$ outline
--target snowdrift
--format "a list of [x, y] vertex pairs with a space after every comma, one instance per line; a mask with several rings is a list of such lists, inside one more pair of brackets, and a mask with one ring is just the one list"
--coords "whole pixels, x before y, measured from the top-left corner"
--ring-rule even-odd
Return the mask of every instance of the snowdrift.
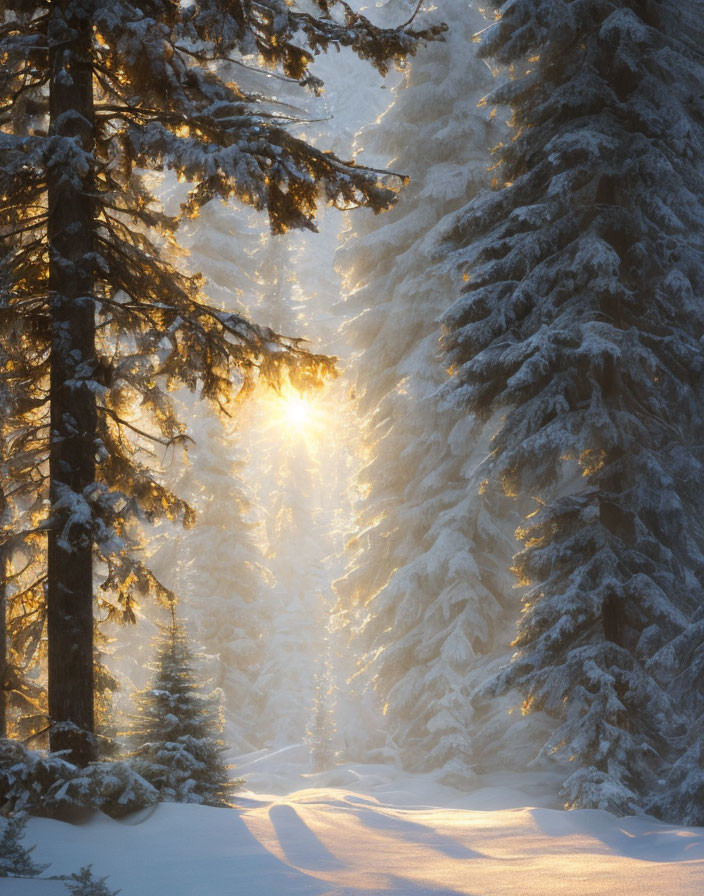
[[[299, 775], [295, 782], [312, 785], [287, 794], [259, 791], [263, 785], [284, 789], [287, 767], [285, 750], [274, 763], [271, 756], [253, 755], [242, 769], [259, 792], [244, 791], [235, 810], [165, 803], [119, 822], [100, 815], [80, 827], [46, 819], [30, 820], [26, 843], [36, 843], [35, 859], [52, 864], [47, 874], [67, 874], [91, 862], [96, 876], [109, 875], [108, 885], [128, 896], [360, 896], [367, 894], [397, 896], [547, 896], [682, 896], [704, 892], [704, 829], [670, 826], [646, 817], [617, 818], [596, 809], [567, 812], [542, 806], [520, 806], [532, 795], [500, 782], [469, 795], [438, 785], [428, 776], [407, 776], [383, 766], [342, 767], [324, 775]], [[53, 896], [67, 892], [61, 882], [46, 880], [24, 881], [1, 879], [0, 896]]]

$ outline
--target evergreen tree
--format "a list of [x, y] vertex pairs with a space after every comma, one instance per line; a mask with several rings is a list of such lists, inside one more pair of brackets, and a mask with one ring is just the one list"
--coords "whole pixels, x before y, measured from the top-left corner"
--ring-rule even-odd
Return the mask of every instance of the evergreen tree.
[[4, 820], [4, 825], [0, 842], [0, 877], [17, 877], [28, 878], [37, 877], [50, 866], [35, 864], [30, 856], [34, 848], [26, 849], [21, 842], [24, 837], [26, 825], [26, 816], [19, 814], [14, 814]]
[[[317, 656], [323, 642], [329, 607], [323, 598], [326, 588], [324, 562], [329, 546], [321, 524], [320, 507], [321, 479], [312, 448], [307, 444], [306, 423], [291, 422], [288, 430], [268, 445], [266, 467], [274, 477], [273, 500], [265, 518], [266, 562], [273, 580], [269, 595], [268, 622], [265, 634], [261, 667], [256, 686], [263, 700], [262, 722], [267, 745], [278, 747], [303, 742], [315, 691], [315, 666]], [[289, 393], [281, 410], [285, 418], [289, 401], [295, 403], [301, 399], [294, 393]]]
[[[347, 46], [383, 71], [441, 29], [422, 30], [411, 24], [381, 30], [340, 2], [317, 2], [312, 13], [275, 0], [227, 5], [211, 0], [195, 5], [63, 0], [5, 0], [0, 25], [0, 48], [4, 62], [0, 83], [0, 231], [0, 337], [11, 366], [8, 380], [23, 392], [15, 454], [18, 477], [38, 483], [50, 513], [33, 528], [47, 533], [46, 565], [49, 701], [52, 750], [66, 750], [82, 765], [95, 756], [93, 688], [94, 550], [106, 610], [134, 619], [134, 591], [160, 592], [160, 586], [131, 548], [134, 518], [188, 515], [188, 509], [163, 486], [147, 459], [149, 445], [182, 442], [184, 433], [166, 391], [182, 383], [222, 406], [257, 373], [274, 379], [286, 368], [291, 378], [311, 384], [331, 368], [328, 360], [306, 354], [299, 345], [203, 299], [199, 280], [176, 272], [164, 252], [182, 214], [195, 215], [212, 197], [235, 198], [267, 213], [274, 232], [311, 226], [319, 200], [345, 207], [362, 204], [381, 210], [393, 202], [393, 189], [375, 172], [346, 163], [290, 134], [288, 112], [236, 85], [237, 63], [256, 56], [304, 84], [312, 52]], [[150, 192], [143, 170], [173, 170], [191, 184], [180, 215], [166, 215]]]
[[333, 686], [329, 666], [328, 658], [319, 663], [319, 668], [315, 675], [315, 693], [312, 711], [312, 716], [306, 734], [306, 741], [310, 750], [312, 770], [315, 772], [324, 771], [333, 764], [336, 756], [335, 743], [336, 727], [335, 723], [333, 697]]
[[177, 620], [172, 606], [171, 623], [161, 626], [152, 685], [137, 696], [137, 710], [131, 735], [133, 768], [157, 789], [162, 800], [169, 801], [205, 803], [211, 805], [227, 805], [232, 791], [237, 783], [230, 778], [223, 759], [224, 744], [219, 738], [220, 720], [219, 707], [213, 699], [205, 696], [195, 677], [192, 654], [183, 625]]
[[69, 818], [85, 818], [86, 809], [98, 809], [114, 817], [123, 816], [155, 803], [158, 799], [158, 792], [124, 761], [94, 762], [85, 767], [76, 766], [54, 753], [28, 749], [20, 740], [0, 740], [0, 798], [2, 805], [15, 812], [25, 812]]
[[107, 878], [97, 879], [93, 876], [91, 865], [81, 868], [79, 873], [72, 874], [68, 880], [67, 885], [68, 892], [73, 896], [118, 896], [119, 890], [110, 890], [107, 886], [106, 882]]
[[496, 686], [522, 688], [525, 712], [544, 709], [552, 718], [552, 732], [542, 752], [572, 765], [564, 790], [567, 803], [632, 813], [654, 799], [663, 770], [671, 766], [683, 727], [702, 710], [701, 683], [680, 692], [666, 650], [698, 617], [704, 580], [703, 484], [704, 314], [701, 297], [704, 286], [704, 123], [701, 4], [626, 0], [517, 0], [502, 6], [499, 17], [483, 36], [482, 53], [512, 71], [490, 100], [513, 107], [514, 136], [497, 149], [495, 190], [471, 203], [458, 216], [448, 239], [449, 263], [465, 274], [464, 293], [445, 317], [449, 357], [455, 375], [449, 391], [461, 409], [498, 420], [486, 475], [509, 493], [538, 501], [518, 531], [524, 544], [514, 563], [519, 582], [526, 587], [514, 660]]
[[413, 770], [442, 769], [446, 781], [460, 784], [471, 778], [476, 760], [474, 741], [486, 727], [476, 719], [470, 697], [484, 677], [491, 652], [502, 642], [502, 655], [507, 652], [515, 599], [502, 569], [511, 555], [511, 537], [496, 524], [505, 506], [490, 489], [480, 495], [481, 461], [487, 452], [487, 435], [479, 422], [439, 405], [437, 391], [446, 376], [438, 345], [441, 333], [438, 320], [459, 292], [458, 278], [444, 271], [436, 256], [440, 235], [460, 206], [489, 185], [487, 150], [501, 139], [500, 122], [476, 107], [492, 81], [490, 72], [471, 50], [472, 35], [486, 24], [475, 8], [463, 0], [445, 2], [442, 13], [451, 26], [446, 40], [415, 59], [373, 138], [361, 142], [408, 174], [411, 181], [394, 209], [378, 221], [368, 218], [339, 254], [346, 281], [345, 332], [359, 355], [354, 382], [364, 429], [365, 464], [357, 479], [361, 494], [357, 530], [350, 543], [348, 574], [336, 584], [340, 610], [354, 653], [362, 659], [356, 679], [360, 687], [373, 688], [384, 713], [384, 727], [405, 766]]

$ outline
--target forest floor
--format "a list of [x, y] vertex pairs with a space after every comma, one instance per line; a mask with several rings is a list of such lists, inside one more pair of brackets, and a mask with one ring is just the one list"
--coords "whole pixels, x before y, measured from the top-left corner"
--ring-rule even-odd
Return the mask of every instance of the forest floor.
[[[704, 829], [669, 826], [647, 817], [618, 818], [596, 809], [566, 812], [541, 805], [532, 792], [515, 787], [516, 781], [483, 788], [468, 795], [437, 784], [426, 776], [409, 776], [384, 766], [348, 766], [314, 777], [293, 769], [296, 750], [251, 757], [243, 769], [250, 788], [239, 795], [237, 810], [165, 803], [119, 822], [100, 815], [79, 826], [45, 819], [30, 820], [26, 843], [37, 844], [34, 860], [52, 863], [45, 875], [70, 873], [91, 862], [96, 876], [108, 876], [110, 889], [121, 888], [121, 896], [228, 896], [448, 896], [597, 896], [681, 896], [704, 892]], [[56, 896], [67, 892], [60, 881], [0, 879], [0, 896]]]

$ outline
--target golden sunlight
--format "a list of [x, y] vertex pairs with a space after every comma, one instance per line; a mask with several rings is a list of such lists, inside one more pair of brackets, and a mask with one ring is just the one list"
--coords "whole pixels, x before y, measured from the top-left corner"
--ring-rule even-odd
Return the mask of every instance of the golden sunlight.
[[308, 391], [302, 392], [287, 382], [278, 390], [270, 389], [261, 394], [258, 404], [263, 411], [270, 427], [295, 439], [303, 438], [306, 442], [318, 441], [331, 430], [330, 399], [325, 390]]
[[283, 415], [287, 423], [292, 427], [299, 430], [305, 429], [311, 421], [313, 409], [311, 402], [307, 396], [298, 392], [292, 388], [288, 388], [288, 394], [282, 394], [281, 399], [283, 406]]

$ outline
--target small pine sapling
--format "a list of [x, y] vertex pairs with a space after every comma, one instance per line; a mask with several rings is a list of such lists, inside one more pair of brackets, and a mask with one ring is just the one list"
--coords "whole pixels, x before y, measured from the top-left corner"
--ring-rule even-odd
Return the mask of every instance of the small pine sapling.
[[34, 846], [28, 849], [23, 846], [21, 841], [24, 837], [26, 824], [26, 816], [22, 814], [16, 814], [6, 819], [0, 842], [0, 877], [27, 878], [36, 877], [45, 871], [49, 866], [34, 863], [31, 856]]
[[306, 741], [310, 750], [311, 764], [313, 772], [320, 772], [330, 767], [335, 762], [336, 754], [334, 745], [336, 730], [333, 701], [333, 688], [327, 663], [325, 663], [323, 669], [315, 675], [315, 696], [314, 700], [312, 718], [306, 734]]
[[92, 870], [92, 866], [89, 865], [82, 868], [79, 873], [75, 873], [70, 876], [67, 881], [67, 888], [71, 896], [118, 896], [119, 890], [114, 891], [109, 889], [105, 882], [107, 878], [96, 879], [93, 875]]
[[222, 725], [219, 707], [213, 698], [204, 694], [194, 672], [192, 652], [182, 623], [177, 620], [172, 606], [171, 622], [161, 627], [152, 685], [137, 696], [137, 709], [131, 738], [134, 749], [132, 760], [135, 770], [156, 788], [162, 801], [191, 802], [213, 805], [229, 805], [230, 794], [241, 782], [231, 780], [222, 757], [224, 745], [220, 737]]

